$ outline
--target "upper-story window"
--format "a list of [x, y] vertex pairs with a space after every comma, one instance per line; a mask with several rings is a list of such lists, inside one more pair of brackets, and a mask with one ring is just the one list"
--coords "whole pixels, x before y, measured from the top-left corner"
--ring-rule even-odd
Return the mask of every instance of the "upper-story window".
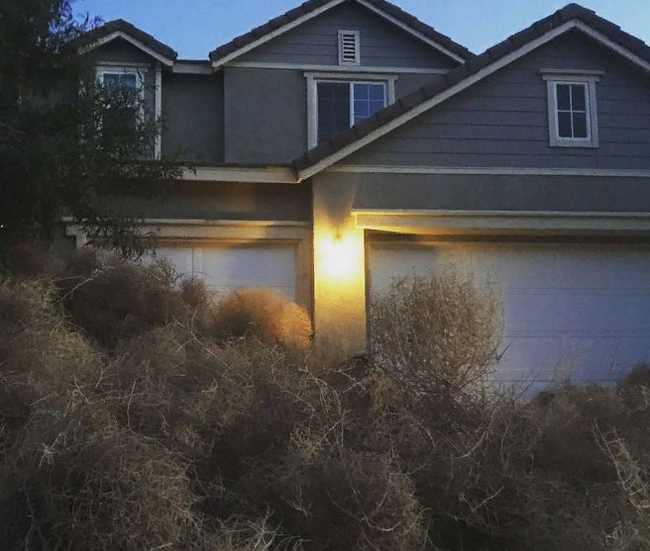
[[598, 135], [596, 85], [602, 72], [584, 71], [574, 71], [543, 69], [542, 74], [547, 83], [549, 127], [549, 142], [552, 147], [598, 147]]
[[396, 75], [381, 75], [334, 73], [306, 73], [308, 84], [308, 120], [309, 148], [315, 147], [319, 143], [367, 119], [390, 104], [394, 102]]
[[317, 113], [318, 127], [318, 142], [331, 138], [334, 135], [368, 118], [378, 111], [386, 107], [387, 101], [387, 84], [383, 82], [362, 82], [320, 81], [316, 83], [318, 107]]

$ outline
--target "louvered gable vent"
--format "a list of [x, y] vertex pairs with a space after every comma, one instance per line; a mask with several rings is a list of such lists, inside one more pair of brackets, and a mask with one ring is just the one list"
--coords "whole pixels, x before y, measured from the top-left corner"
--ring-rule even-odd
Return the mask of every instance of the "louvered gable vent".
[[360, 36], [359, 31], [339, 30], [338, 39], [339, 37], [339, 65], [360, 65]]

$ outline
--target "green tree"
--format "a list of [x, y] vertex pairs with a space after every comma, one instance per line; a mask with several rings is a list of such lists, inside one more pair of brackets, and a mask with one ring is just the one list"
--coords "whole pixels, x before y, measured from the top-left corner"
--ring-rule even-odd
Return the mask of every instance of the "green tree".
[[92, 54], [79, 54], [86, 32], [99, 24], [98, 20], [75, 18], [70, 0], [0, 0], [0, 148], [0, 238], [3, 245], [36, 238], [51, 243], [63, 216], [68, 216], [81, 226], [90, 238], [98, 239], [127, 255], [140, 254], [145, 243], [141, 238], [141, 215], [133, 206], [133, 199], [159, 197], [180, 176], [181, 168], [175, 159], [151, 160], [155, 139], [161, 129], [161, 121], [147, 115], [143, 95], [127, 85], [116, 83], [105, 85], [96, 81]]

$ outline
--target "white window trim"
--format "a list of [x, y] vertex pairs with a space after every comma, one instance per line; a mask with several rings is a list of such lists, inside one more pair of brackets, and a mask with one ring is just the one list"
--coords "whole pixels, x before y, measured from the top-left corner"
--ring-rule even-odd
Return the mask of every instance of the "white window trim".
[[[146, 71], [141, 68], [136, 67], [107, 65], [99, 65], [96, 69], [96, 76], [99, 82], [103, 85], [103, 75], [108, 74], [115, 74], [119, 75], [124, 74], [134, 74], [136, 77], [136, 87], [140, 96], [141, 102], [144, 103], [145, 96], [144, 83], [144, 74]], [[142, 121], [144, 118], [144, 107], [142, 104], [139, 110], [138, 116]]]
[[[597, 109], [596, 84], [604, 72], [598, 71], [550, 69], [541, 69], [542, 78], [547, 82], [547, 93], [549, 128], [549, 143], [551, 147], [566, 147], [599, 148]], [[557, 84], [566, 85], [585, 85], [586, 95], [587, 138], [568, 138], [559, 136], [557, 100]]]
[[[360, 31], [356, 30], [352, 30], [338, 29], [338, 61], [340, 66], [358, 66], [361, 64], [360, 41]], [[344, 61], [343, 48], [343, 37], [346, 35], [353, 35], [355, 42], [355, 58], [354, 62], [350, 62]]]
[[[339, 72], [305, 72], [304, 74], [307, 80], [308, 144], [308, 149], [312, 149], [318, 145], [318, 108], [317, 85], [320, 82], [369, 83], [375, 83], [378, 81], [385, 83], [386, 95], [386, 107], [395, 103], [395, 82], [399, 77], [394, 74], [375, 74]], [[351, 107], [351, 127], [353, 123]]]

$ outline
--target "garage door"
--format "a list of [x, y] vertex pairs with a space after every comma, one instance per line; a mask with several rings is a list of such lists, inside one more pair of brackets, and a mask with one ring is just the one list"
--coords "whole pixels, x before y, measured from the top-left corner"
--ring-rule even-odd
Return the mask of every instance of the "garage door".
[[297, 270], [297, 247], [293, 245], [262, 246], [256, 245], [222, 245], [218, 244], [202, 245], [170, 244], [160, 243], [156, 251], [156, 258], [168, 258], [180, 273], [187, 275], [192, 274], [203, 279], [212, 290], [221, 293], [227, 293], [240, 288], [265, 286], [274, 289], [293, 301], [297, 299]]
[[507, 351], [496, 375], [503, 381], [531, 384], [534, 389], [565, 378], [578, 382], [608, 383], [618, 378], [637, 363], [650, 360], [650, 247], [629, 245], [488, 243], [439, 243], [425, 244], [373, 242], [370, 248], [370, 286], [375, 291], [387, 288], [392, 277], [414, 273], [424, 275], [444, 263], [452, 263], [471, 273], [480, 284], [496, 286], [505, 309], [505, 332]]

